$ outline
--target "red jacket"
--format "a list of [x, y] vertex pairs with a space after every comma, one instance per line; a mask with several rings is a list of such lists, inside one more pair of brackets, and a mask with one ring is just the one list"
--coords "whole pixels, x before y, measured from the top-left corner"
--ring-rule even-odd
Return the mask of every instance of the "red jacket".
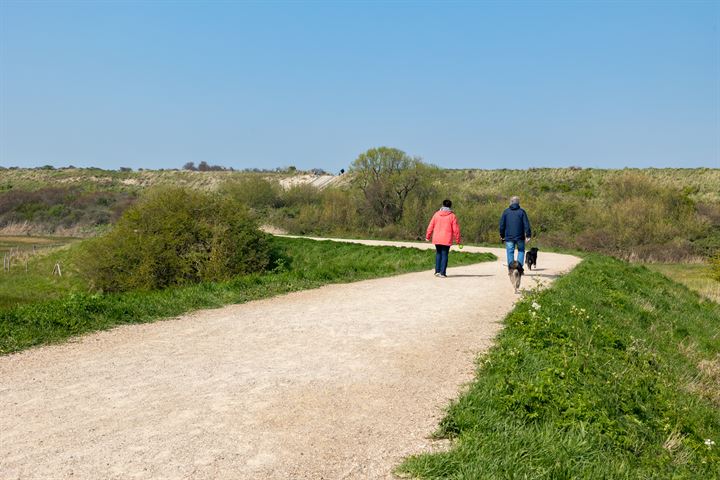
[[426, 239], [430, 240], [432, 234], [432, 243], [436, 245], [453, 245], [453, 238], [457, 244], [461, 243], [461, 236], [459, 224], [455, 215], [451, 210], [438, 210], [433, 216], [427, 228]]

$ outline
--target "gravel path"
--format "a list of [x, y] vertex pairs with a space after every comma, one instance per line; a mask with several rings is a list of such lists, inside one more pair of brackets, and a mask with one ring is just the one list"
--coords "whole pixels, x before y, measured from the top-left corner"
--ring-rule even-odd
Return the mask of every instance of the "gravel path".
[[[449, 278], [443, 280], [425, 272], [326, 287], [218, 309], [199, 311], [168, 321], [123, 327], [85, 336], [62, 345], [38, 348], [0, 358], [0, 479], [48, 479], [286, 479], [392, 478], [391, 470], [407, 455], [441, 447], [426, 438], [436, 427], [445, 406], [472, 377], [475, 356], [489, 346], [516, 299], [501, 260], [453, 269], [451, 252]], [[524, 277], [525, 287], [537, 280], [547, 282], [579, 263], [577, 257], [539, 252], [539, 269]], [[466, 247], [466, 251], [491, 251], [502, 259], [502, 250]], [[424, 246], [394, 242], [362, 241], [369, 244]]]

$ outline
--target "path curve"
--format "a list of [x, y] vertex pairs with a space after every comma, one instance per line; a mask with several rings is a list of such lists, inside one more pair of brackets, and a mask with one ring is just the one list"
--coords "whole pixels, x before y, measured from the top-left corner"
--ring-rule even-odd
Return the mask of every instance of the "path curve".
[[[437, 448], [427, 437], [435, 429], [445, 406], [473, 376], [475, 355], [487, 348], [501, 327], [500, 322], [516, 299], [501, 261], [454, 268], [451, 254], [447, 280], [434, 277], [431, 271], [325, 287], [217, 309], [199, 311], [168, 321], [123, 327], [88, 335], [64, 344], [38, 348], [0, 358], [0, 479], [241, 479], [284, 478], [303, 479], [392, 478], [391, 470], [407, 455]], [[536, 280], [548, 282], [580, 262], [577, 257], [540, 252], [538, 270], [528, 273], [525, 286]], [[352, 241], [357, 243], [433, 248], [427, 244], [375, 241]], [[492, 251], [502, 260], [502, 249], [466, 247], [466, 251]]]

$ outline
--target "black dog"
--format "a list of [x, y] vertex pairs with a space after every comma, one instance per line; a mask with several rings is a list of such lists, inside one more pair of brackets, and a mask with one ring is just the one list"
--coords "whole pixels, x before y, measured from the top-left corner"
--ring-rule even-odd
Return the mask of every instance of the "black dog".
[[526, 253], [525, 258], [525, 262], [529, 269], [532, 270], [533, 266], [537, 266], [537, 256], [538, 248], [534, 247], [527, 252]]

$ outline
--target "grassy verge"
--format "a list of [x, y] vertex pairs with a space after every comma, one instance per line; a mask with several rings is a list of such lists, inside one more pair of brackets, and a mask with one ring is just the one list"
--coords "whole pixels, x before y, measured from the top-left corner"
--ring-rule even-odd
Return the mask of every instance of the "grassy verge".
[[[72, 266], [78, 261], [78, 250], [67, 246], [77, 239], [53, 237], [0, 236], [0, 257], [9, 251], [15, 254], [9, 271], [0, 271], [0, 309], [60, 297], [72, 291], [83, 289], [84, 283]], [[56, 262], [61, 262], [62, 276], [57, 276], [52, 274]]]
[[645, 478], [720, 478], [720, 305], [702, 299], [696, 293], [641, 266], [592, 255], [548, 290], [529, 294], [506, 319], [506, 326], [493, 349], [479, 361], [477, 377], [467, 392], [452, 404], [436, 435], [455, 439], [449, 452], [410, 457], [399, 471], [423, 478], [480, 479], [514, 478], [545, 479], [594, 478], [630, 479]]
[[703, 296], [720, 304], [720, 283], [711, 277], [709, 265], [703, 264], [648, 264], [647, 267], [689, 287], [689, 288], [698, 292]]
[[[181, 314], [194, 309], [221, 306], [225, 304], [238, 303], [304, 289], [313, 288], [326, 284], [348, 282], [421, 270], [431, 270], [434, 264], [434, 252], [411, 248], [375, 247], [327, 241], [320, 242], [304, 239], [276, 238], [290, 260], [288, 266], [272, 273], [244, 276], [225, 283], [207, 283], [158, 291], [100, 295], [87, 293], [87, 287], [79, 281], [64, 285], [64, 295], [49, 301], [39, 301], [0, 310], [0, 354], [17, 351], [35, 345], [60, 341], [72, 336], [121, 324], [146, 322]], [[494, 255], [452, 252], [451, 267], [495, 259]], [[75, 254], [66, 252], [68, 261]]]

